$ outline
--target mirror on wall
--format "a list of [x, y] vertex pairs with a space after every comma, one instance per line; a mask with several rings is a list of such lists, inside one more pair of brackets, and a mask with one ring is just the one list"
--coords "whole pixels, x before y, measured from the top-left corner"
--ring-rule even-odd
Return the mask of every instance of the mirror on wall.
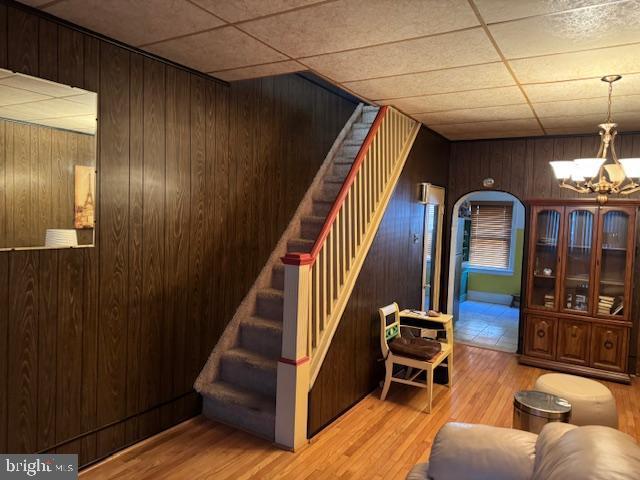
[[93, 246], [96, 208], [96, 161], [97, 93], [1, 69], [0, 70], [0, 250], [81, 247]]

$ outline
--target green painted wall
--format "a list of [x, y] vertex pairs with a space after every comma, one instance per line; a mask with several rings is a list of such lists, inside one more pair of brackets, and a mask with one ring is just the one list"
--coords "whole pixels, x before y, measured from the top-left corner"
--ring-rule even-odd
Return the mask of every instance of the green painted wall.
[[522, 257], [523, 253], [524, 230], [519, 228], [516, 232], [516, 237], [514, 271], [513, 275], [509, 276], [505, 275], [497, 275], [469, 272], [468, 290], [487, 292], [501, 294], [516, 295], [520, 294], [521, 282]]

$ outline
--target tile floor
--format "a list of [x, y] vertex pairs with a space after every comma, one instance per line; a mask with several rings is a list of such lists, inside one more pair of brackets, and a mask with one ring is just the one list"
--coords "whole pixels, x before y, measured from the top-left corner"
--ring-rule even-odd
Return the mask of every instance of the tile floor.
[[464, 343], [510, 352], [515, 352], [517, 348], [519, 315], [519, 309], [503, 305], [485, 303], [474, 301], [465, 301], [460, 304], [459, 317], [454, 324], [454, 336], [457, 341]]

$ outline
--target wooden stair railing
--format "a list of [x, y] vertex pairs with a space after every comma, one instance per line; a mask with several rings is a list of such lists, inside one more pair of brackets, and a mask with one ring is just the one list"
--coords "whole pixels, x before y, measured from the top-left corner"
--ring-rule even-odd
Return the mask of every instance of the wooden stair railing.
[[306, 437], [307, 395], [314, 383], [371, 245], [419, 129], [418, 123], [390, 107], [385, 106], [380, 108], [373, 124], [364, 141], [340, 190], [310, 253], [288, 253], [282, 259], [285, 266], [285, 276], [282, 355], [278, 365], [278, 381], [276, 405], [276, 442], [286, 446], [299, 445]]

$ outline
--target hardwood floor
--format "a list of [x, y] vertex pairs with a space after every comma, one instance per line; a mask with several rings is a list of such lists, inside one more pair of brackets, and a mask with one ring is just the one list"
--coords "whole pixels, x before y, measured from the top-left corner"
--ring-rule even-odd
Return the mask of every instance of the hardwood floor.
[[[88, 479], [241, 479], [246, 478], [279, 479], [362, 478], [383, 479], [404, 478], [411, 466], [428, 458], [432, 440], [440, 427], [447, 421], [457, 421], [488, 424], [507, 427], [511, 425], [512, 396], [515, 391], [531, 387], [543, 370], [519, 365], [513, 354], [460, 345], [456, 345], [456, 359], [453, 389], [435, 385], [433, 413], [429, 416], [421, 411], [426, 401], [426, 391], [394, 383], [386, 402], [379, 401], [379, 390], [369, 395], [340, 418], [313, 438], [309, 446], [296, 453], [281, 451], [265, 441], [201, 417], [190, 420], [133, 447], [83, 472], [80, 478]], [[631, 386], [604, 382], [612, 389], [617, 400], [621, 429], [640, 441], [640, 382], [635, 377]]]

